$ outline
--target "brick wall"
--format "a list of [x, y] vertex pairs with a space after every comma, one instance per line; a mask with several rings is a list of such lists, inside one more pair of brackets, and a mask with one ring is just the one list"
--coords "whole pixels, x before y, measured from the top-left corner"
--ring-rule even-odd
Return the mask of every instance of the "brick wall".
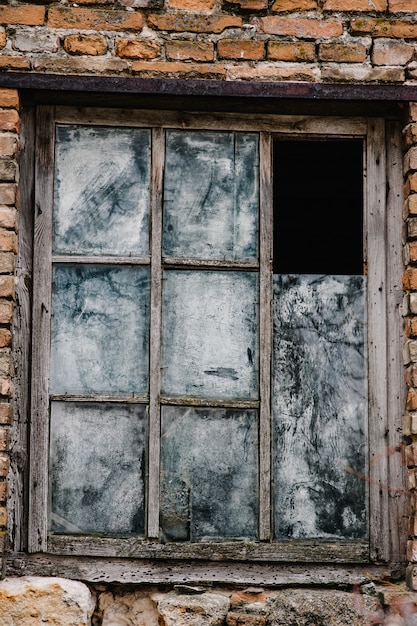
[[252, 80], [330, 82], [381, 82], [400, 83], [417, 79], [417, 65], [415, 58], [417, 31], [414, 14], [417, 7], [416, 0], [263, 0], [149, 0], [80, 0], [75, 4], [61, 3], [15, 3], [11, 6], [0, 6], [0, 71], [8, 70], [59, 73], [209, 78], [232, 80]]

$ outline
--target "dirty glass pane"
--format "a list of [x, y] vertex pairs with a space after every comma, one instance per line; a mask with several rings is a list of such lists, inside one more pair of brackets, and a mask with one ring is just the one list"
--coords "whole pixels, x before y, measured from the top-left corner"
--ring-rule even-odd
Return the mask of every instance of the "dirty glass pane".
[[54, 268], [52, 333], [51, 340], [51, 378], [50, 385], [52, 393], [131, 393], [142, 394], [147, 392], [148, 380], [149, 312], [149, 267], [118, 266], [60, 265]]
[[55, 254], [122, 255], [133, 255], [142, 256], [148, 254], [150, 143], [150, 131], [146, 129], [75, 126], [58, 126], [56, 132], [54, 191], [54, 227], [53, 250]]
[[274, 275], [273, 451], [275, 536], [279, 538], [366, 538], [367, 514], [366, 498], [367, 486], [363, 477], [366, 473], [367, 376], [365, 300], [366, 276]]
[[241, 260], [253, 260], [257, 258], [257, 232], [259, 193], [258, 170], [258, 135], [254, 133], [244, 133], [201, 131], [173, 131], [166, 132], [166, 157], [164, 191], [163, 255], [183, 258]]
[[163, 296], [163, 340], [162, 383], [163, 393], [170, 395], [189, 395], [193, 397], [258, 399], [258, 307], [257, 274], [245, 272], [169, 270], [164, 273]]
[[89, 532], [132, 533], [144, 534], [144, 467], [146, 406], [140, 405], [53, 402], [51, 409], [50, 480], [50, 528], [52, 532], [69, 533]]
[[258, 426], [257, 411], [250, 410], [191, 408], [163, 406], [162, 411], [161, 469], [161, 526], [164, 538], [169, 541], [192, 540], [204, 537], [253, 537], [257, 536], [258, 464], [257, 446], [258, 442]]

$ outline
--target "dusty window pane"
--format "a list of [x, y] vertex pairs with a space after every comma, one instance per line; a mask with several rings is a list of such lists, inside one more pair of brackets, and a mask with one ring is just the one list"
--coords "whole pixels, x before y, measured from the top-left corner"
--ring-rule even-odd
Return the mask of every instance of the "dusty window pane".
[[51, 342], [51, 392], [59, 393], [146, 393], [148, 384], [149, 267], [80, 266], [59, 265], [54, 268], [52, 337]]
[[54, 199], [54, 235], [53, 248], [55, 253], [68, 254], [146, 255], [148, 251], [150, 134], [150, 130], [70, 126], [58, 126], [56, 133], [56, 149]]
[[162, 408], [161, 475], [162, 482], [161, 495], [161, 526], [165, 540], [192, 540], [204, 537], [253, 537], [257, 535], [258, 466], [257, 449], [257, 412], [252, 410], [242, 411], [237, 410], [173, 407]]
[[214, 398], [256, 399], [258, 395], [258, 312], [257, 274], [244, 272], [206, 271], [183, 271], [169, 270], [164, 273], [163, 298], [163, 342], [162, 381], [163, 393], [170, 395], [185, 395]]
[[143, 483], [144, 465], [146, 406], [140, 405], [61, 403], [53, 402], [51, 410], [50, 477], [51, 502], [50, 507], [50, 527], [53, 532], [75, 533], [82, 532], [134, 533], [144, 534], [144, 487]]
[[180, 258], [223, 259], [257, 259], [258, 181], [258, 135], [227, 132], [166, 131], [166, 160], [164, 198], [163, 255]]
[[274, 419], [273, 452], [275, 519], [275, 536], [281, 538], [321, 537], [364, 538], [366, 534], [367, 508], [366, 503], [366, 485], [363, 475], [366, 471], [367, 378], [365, 300], [366, 279], [362, 276], [274, 275], [274, 313], [273, 421]]

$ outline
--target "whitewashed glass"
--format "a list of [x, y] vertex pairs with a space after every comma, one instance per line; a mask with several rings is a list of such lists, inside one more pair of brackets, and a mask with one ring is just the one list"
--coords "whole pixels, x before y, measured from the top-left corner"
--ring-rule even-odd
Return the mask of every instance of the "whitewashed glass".
[[205, 537], [257, 537], [258, 501], [258, 420], [256, 410], [216, 409], [163, 406], [162, 411], [161, 467], [161, 527], [164, 539], [168, 541], [191, 541]]
[[61, 126], [56, 131], [54, 190], [54, 225], [53, 250], [55, 254], [144, 256], [148, 254], [149, 244], [150, 151], [150, 131], [146, 129], [124, 128], [111, 128], [92, 126]]
[[171, 130], [166, 132], [166, 157], [164, 183], [163, 257], [232, 260], [256, 260], [258, 253], [258, 215], [259, 197], [258, 134], [252, 133]]

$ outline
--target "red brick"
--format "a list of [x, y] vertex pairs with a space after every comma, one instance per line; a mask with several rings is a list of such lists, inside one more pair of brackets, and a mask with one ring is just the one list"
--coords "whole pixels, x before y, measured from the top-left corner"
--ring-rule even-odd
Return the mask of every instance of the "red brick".
[[8, 251], [17, 252], [17, 238], [16, 234], [12, 231], [0, 231], [0, 251]]
[[0, 395], [6, 398], [12, 398], [14, 394], [14, 386], [12, 380], [8, 379], [0, 379]]
[[0, 130], [14, 131], [18, 132], [19, 128], [19, 115], [17, 111], [13, 109], [0, 109]]
[[28, 58], [15, 56], [9, 56], [5, 55], [0, 57], [0, 70], [29, 70], [31, 66], [30, 62]]
[[132, 59], [154, 59], [161, 55], [161, 47], [158, 42], [149, 40], [134, 40], [122, 38], [116, 40], [116, 53], [118, 57]]
[[76, 35], [70, 35], [64, 39], [64, 48], [67, 53], [77, 55], [90, 55], [95, 56], [104, 55], [107, 51], [107, 40], [102, 35], [86, 35], [78, 34]]
[[343, 25], [339, 22], [332, 20], [322, 20], [309, 18], [283, 17], [273, 16], [259, 19], [263, 31], [269, 34], [293, 36], [301, 38], [310, 38], [315, 39], [319, 38], [336, 37], [342, 35], [343, 31]]
[[214, 8], [215, 4], [215, 0], [168, 0], [168, 6], [173, 9], [194, 12], [211, 12]]
[[313, 10], [317, 9], [318, 5], [316, 0], [275, 0], [275, 1], [272, 7], [272, 12], [295, 11], [300, 11]]
[[345, 44], [331, 43], [324, 43], [319, 45], [319, 59], [323, 61], [328, 61], [341, 63], [346, 62], [362, 62], [366, 60], [367, 52], [366, 48], [362, 44], [352, 43]]
[[166, 42], [166, 53], [168, 58], [172, 60], [183, 61], [183, 60], [206, 61], [213, 61], [214, 57], [214, 44], [211, 42], [176, 41], [175, 41]]
[[218, 53], [220, 57], [228, 59], [245, 60], [262, 60], [265, 55], [265, 45], [263, 41], [249, 40], [227, 39], [222, 39], [218, 41]]
[[397, 40], [376, 40], [373, 45], [372, 54], [372, 63], [375, 65], [405, 65], [413, 59], [414, 53], [414, 45], [410, 43], [395, 41]]
[[386, 10], [386, 0], [325, 0], [323, 9], [331, 11], [364, 11], [362, 12], [373, 11], [380, 12]]
[[[407, 337], [411, 338], [415, 338], [417, 335], [417, 318], [415, 317], [410, 317], [412, 318], [407, 318], [405, 321], [405, 332]], [[417, 409], [417, 404], [416, 407]]]
[[6, 527], [7, 525], [7, 518], [8, 520], [7, 513], [7, 508], [4, 506], [0, 506], [0, 527]]
[[10, 466], [10, 458], [7, 456], [3, 454], [4, 455], [0, 455], [0, 476], [3, 477], [7, 476]]
[[270, 41], [268, 44], [268, 49], [267, 58], [272, 60], [287, 61], [313, 61], [315, 57], [315, 44], [310, 42], [298, 42], [294, 43], [292, 42]]
[[12, 322], [13, 314], [13, 303], [10, 301], [2, 299], [1, 301], [0, 299], [0, 324], [9, 324]]
[[143, 17], [141, 13], [137, 12], [118, 11], [83, 8], [53, 7], [49, 9], [48, 18], [48, 26], [52, 28], [62, 28], [82, 30], [87, 30], [91, 29], [100, 30], [141, 30], [143, 25]]
[[16, 291], [16, 285], [14, 276], [0, 275], [0, 297], [6, 298], [10, 298], [15, 299]]
[[[7, 207], [0, 207], [0, 227], [10, 229], [17, 229], [17, 211], [15, 208]], [[0, 146], [1, 144], [1, 137], [0, 139]]]
[[148, 24], [153, 28], [163, 31], [192, 32], [203, 33], [220, 33], [227, 28], [240, 28], [242, 25], [242, 18], [233, 16], [224, 16], [217, 18], [198, 15], [181, 14], [177, 15], [155, 15], [153, 14], [148, 16]]
[[8, 451], [10, 446], [10, 435], [9, 431], [5, 428], [0, 428], [0, 450], [3, 451]]
[[23, 25], [40, 26], [44, 24], [45, 16], [45, 6], [21, 5], [19, 6], [0, 6], [0, 24], [11, 25]]
[[0, 347], [9, 347], [11, 344], [12, 336], [11, 332], [7, 329], [3, 328], [0, 328]]
[[0, 49], [4, 48], [7, 42], [7, 37], [6, 32], [4, 28], [0, 28]]
[[378, 18], [364, 17], [351, 19], [350, 26], [353, 33], [368, 34], [374, 37], [386, 37], [412, 39], [417, 38], [417, 24], [404, 20], [396, 19], [386, 20]]
[[268, 8], [268, 0], [229, 0], [230, 3], [238, 5], [242, 10], [249, 10], [251, 11], [264, 10]]
[[0, 89], [0, 107], [4, 107], [19, 108], [19, 95], [17, 90], [3, 88], [5, 89]]
[[175, 77], [200, 78], [198, 77], [222, 79], [226, 76], [226, 69], [221, 64], [203, 64], [172, 62], [148, 62], [136, 61], [132, 63], [132, 72], [144, 76], [159, 76], [170, 75]]
[[15, 204], [16, 196], [16, 185], [9, 183], [0, 183], [0, 204], [11, 205]]
[[0, 481], [0, 502], [6, 502], [8, 498], [9, 493], [8, 484], [7, 482], [3, 480], [4, 481]]
[[403, 276], [403, 284], [404, 290], [416, 290], [417, 288], [417, 268], [407, 268], [404, 273]]

